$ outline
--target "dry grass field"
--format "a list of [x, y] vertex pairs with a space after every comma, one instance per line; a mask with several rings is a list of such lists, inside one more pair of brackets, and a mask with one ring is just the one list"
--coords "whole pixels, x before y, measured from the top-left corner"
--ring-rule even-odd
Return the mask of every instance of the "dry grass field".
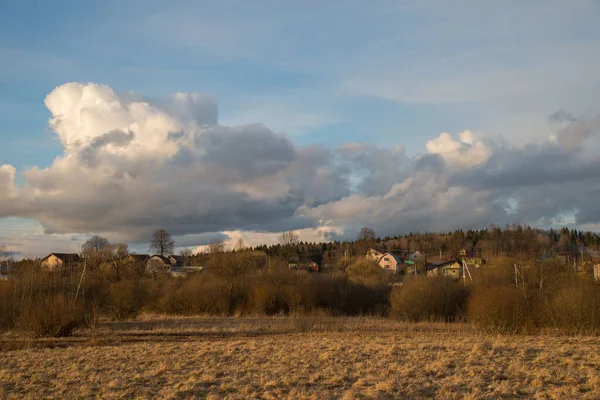
[[132, 323], [105, 324], [97, 331], [80, 331], [73, 339], [22, 341], [12, 334], [0, 336], [0, 398], [154, 398], [177, 399], [197, 398], [268, 399], [316, 399], [473, 398], [555, 398], [559, 399], [600, 398], [600, 337], [572, 337], [546, 334], [538, 336], [493, 336], [482, 334], [465, 324], [411, 324], [376, 318], [148, 318]]

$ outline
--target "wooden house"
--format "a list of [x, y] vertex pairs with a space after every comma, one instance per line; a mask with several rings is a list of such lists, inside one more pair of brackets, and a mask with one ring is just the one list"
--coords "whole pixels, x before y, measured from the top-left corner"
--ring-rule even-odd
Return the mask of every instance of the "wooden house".
[[51, 253], [45, 257], [41, 260], [41, 264], [42, 268], [46, 270], [51, 271], [57, 270], [65, 268], [74, 268], [79, 266], [81, 261], [80, 256], [75, 253]]

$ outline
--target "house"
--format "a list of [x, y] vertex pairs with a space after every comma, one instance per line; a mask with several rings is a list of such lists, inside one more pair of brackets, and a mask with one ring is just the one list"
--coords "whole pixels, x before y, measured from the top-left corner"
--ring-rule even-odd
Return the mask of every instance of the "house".
[[184, 266], [184, 257], [182, 256], [170, 255], [168, 258], [170, 262], [172, 267], [180, 267]]
[[426, 265], [425, 268], [427, 276], [445, 276], [457, 279], [461, 278], [463, 273], [463, 267], [461, 261], [457, 259], [453, 259], [445, 261], [432, 263]]
[[170, 259], [166, 257], [158, 255], [153, 255], [148, 258], [146, 262], [146, 271], [149, 273], [161, 273], [161, 272], [165, 273], [170, 272], [173, 265]]
[[421, 252], [417, 251], [415, 251], [408, 256], [408, 260], [411, 261], [416, 262], [424, 257], [424, 256]]
[[150, 257], [149, 255], [145, 254], [129, 254], [127, 258], [127, 260], [130, 264], [145, 263]]
[[418, 266], [414, 261], [406, 260], [405, 259], [404, 263], [406, 266], [406, 274], [409, 275], [416, 275], [418, 271], [418, 269], [417, 271]]
[[485, 264], [485, 260], [479, 257], [460, 257], [461, 259], [468, 267], [479, 268], [480, 266]]
[[593, 274], [594, 278], [596, 281], [600, 281], [600, 261], [597, 261], [593, 263]]
[[75, 253], [51, 253], [47, 256], [41, 260], [41, 267], [49, 271], [52, 271], [66, 267], [69, 268], [79, 267], [81, 260], [79, 255]]
[[380, 261], [379, 260], [383, 255], [384, 254], [372, 248], [371, 248], [365, 253], [365, 257], [376, 262]]
[[378, 259], [377, 264], [383, 269], [394, 273], [398, 273], [401, 271], [403, 262], [399, 257], [391, 253], [385, 253]]
[[311, 272], [317, 272], [321, 271], [319, 265], [315, 262], [310, 261], [308, 262], [293, 262], [288, 264], [289, 268], [295, 269], [298, 270], [303, 270]]

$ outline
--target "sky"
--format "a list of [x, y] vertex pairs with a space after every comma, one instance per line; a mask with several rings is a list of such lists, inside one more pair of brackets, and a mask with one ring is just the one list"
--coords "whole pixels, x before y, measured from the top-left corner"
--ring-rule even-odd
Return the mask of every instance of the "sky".
[[317, 241], [353, 238], [363, 225], [371, 227], [381, 236], [419, 231], [465, 229], [515, 222], [543, 228], [565, 226], [600, 231], [600, 138], [600, 24], [599, 0], [482, 1], [244, 1], [174, 1], [108, 0], [104, 2], [0, 0], [0, 241], [18, 257], [43, 256], [51, 251], [76, 252], [89, 235], [100, 234], [114, 241], [126, 241], [135, 252], [146, 252], [152, 231], [164, 227], [174, 236], [178, 247], [195, 249], [218, 237], [231, 244], [241, 237], [247, 244], [274, 243], [282, 231], [297, 230], [303, 240]]

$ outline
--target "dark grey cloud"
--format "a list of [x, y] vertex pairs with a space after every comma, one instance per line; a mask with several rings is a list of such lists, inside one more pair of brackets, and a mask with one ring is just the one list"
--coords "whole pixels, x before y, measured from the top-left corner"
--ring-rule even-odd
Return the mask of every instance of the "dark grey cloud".
[[[348, 143], [336, 149], [296, 145], [285, 135], [277, 134], [260, 124], [229, 127], [216, 124], [216, 114], [210, 99], [184, 95], [163, 101], [144, 99], [128, 94], [120, 94], [91, 84], [56, 88], [75, 105], [83, 101], [82, 93], [86, 90], [86, 114], [61, 109], [63, 103], [50, 101], [52, 111], [62, 118], [52, 125], [65, 145], [65, 152], [47, 169], [33, 168], [23, 173], [26, 183], [13, 188], [14, 168], [0, 166], [0, 215], [34, 218], [40, 221], [48, 233], [99, 233], [133, 241], [144, 241], [154, 229], [164, 228], [180, 239], [182, 247], [205, 244], [222, 231], [280, 232], [291, 229], [322, 227], [327, 238], [353, 238], [362, 226], [371, 226], [381, 235], [419, 231], [485, 227], [490, 224], [515, 222], [550, 224], [558, 215], [575, 215], [578, 223], [600, 224], [600, 156], [591, 150], [596, 143], [600, 115], [573, 120], [556, 135], [556, 140], [520, 147], [497, 143], [468, 131], [462, 132], [457, 139], [445, 133], [427, 143], [426, 153], [409, 157], [401, 147], [384, 148], [362, 143]], [[109, 102], [114, 108], [107, 114], [102, 102]], [[110, 128], [103, 132], [98, 127]]]

